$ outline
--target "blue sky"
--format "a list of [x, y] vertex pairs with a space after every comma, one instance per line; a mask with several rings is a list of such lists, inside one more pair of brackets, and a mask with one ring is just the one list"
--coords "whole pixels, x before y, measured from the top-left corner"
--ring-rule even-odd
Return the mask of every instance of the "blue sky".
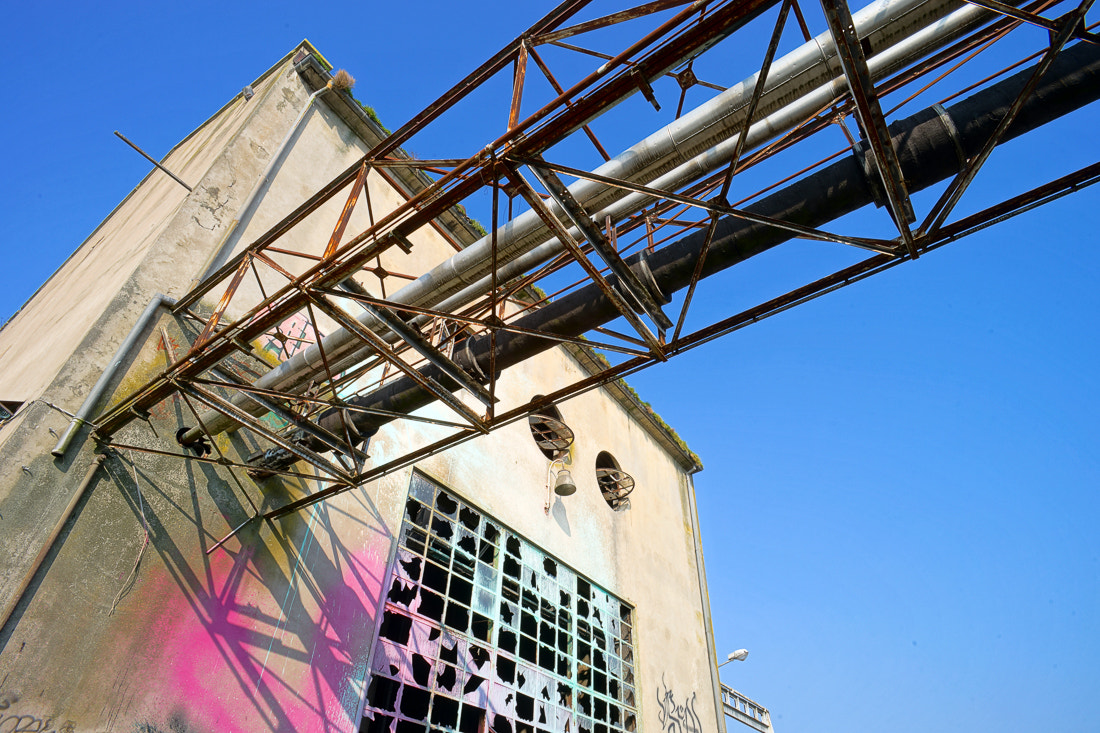
[[[696, 477], [719, 653], [747, 646], [750, 657], [722, 668], [723, 680], [772, 709], [779, 733], [867, 730], [924, 731], [945, 725], [971, 731], [1054, 729], [1068, 732], [1100, 729], [1093, 696], [1100, 687], [1100, 538], [1100, 453], [1094, 416], [1100, 412], [1097, 370], [1100, 261], [1093, 221], [1100, 194], [1095, 187], [736, 333], [630, 379], [703, 458], [707, 469]], [[117, 128], [157, 158], [305, 37], [359, 80], [356, 92], [394, 129], [546, 11], [544, 4], [483, 3], [229, 4], [20, 4], [7, 12], [9, 86], [0, 128], [6, 141], [0, 243], [8, 284], [0, 295], [0, 320], [7, 318], [143, 177], [149, 165], [111, 134]], [[1046, 132], [997, 151], [961, 213], [1095, 161], [1099, 110], [1094, 104]], [[855, 256], [820, 244], [794, 243], [730, 274], [721, 289], [700, 289], [699, 324], [796, 286]], [[472, 116], [455, 124], [451, 138], [426, 140], [422, 158], [458, 143], [465, 155], [501, 133]], [[844, 222], [856, 231], [881, 231], [883, 214], [869, 211]], [[749, 75], [754, 57], [711, 80], [729, 84]], [[664, 125], [671, 99], [640, 133]]]

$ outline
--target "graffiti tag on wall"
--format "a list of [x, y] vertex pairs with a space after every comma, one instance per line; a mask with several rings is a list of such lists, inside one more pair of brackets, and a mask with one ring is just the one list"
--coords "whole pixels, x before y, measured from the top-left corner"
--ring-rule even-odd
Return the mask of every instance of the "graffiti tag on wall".
[[692, 692], [690, 698], [685, 698], [682, 704], [677, 703], [673, 692], [663, 681], [658, 688], [659, 722], [660, 730], [666, 733], [704, 733], [699, 717], [695, 711], [696, 692]]
[[52, 717], [40, 718], [35, 715], [22, 713], [12, 710], [13, 706], [18, 702], [18, 697], [7, 695], [0, 695], [0, 733], [75, 733], [75, 722], [66, 720], [57, 725]]

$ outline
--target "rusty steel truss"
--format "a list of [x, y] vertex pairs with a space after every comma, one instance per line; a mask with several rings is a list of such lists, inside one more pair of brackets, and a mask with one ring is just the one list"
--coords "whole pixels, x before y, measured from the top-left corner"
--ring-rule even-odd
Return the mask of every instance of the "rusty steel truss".
[[[859, 36], [846, 0], [821, 0], [821, 17], [836, 41], [843, 86], [774, 139], [750, 146], [750, 131], [784, 32], [811, 41], [810, 21], [797, 0], [716, 0], [710, 3], [661, 0], [593, 17], [585, 0], [571, 0], [558, 6], [271, 228], [179, 301], [174, 313], [191, 325], [193, 340], [175, 353], [164, 333], [171, 363], [162, 373], [95, 421], [97, 438], [119, 448], [149, 451], [113, 438], [127, 423], [176, 395], [194, 419], [179, 435], [182, 446], [151, 451], [265, 475], [279, 474], [319, 481], [326, 488], [256, 516], [279, 517], [521, 419], [540, 409], [653, 365], [768, 316], [912, 259], [970, 233], [1097, 181], [1100, 164], [1089, 165], [969, 216], [952, 220], [952, 213], [1047, 71], [1066, 47], [1098, 43], [1084, 21], [1091, 1], [1071, 6], [1045, 0], [1016, 7], [992, 0], [973, 0], [989, 13], [985, 21], [876, 81], [870, 70], [870, 44]], [[683, 115], [688, 95], [721, 93], [727, 87], [695, 77], [705, 57], [770, 23], [770, 38], [731, 154], [709, 175], [671, 187], [584, 170], [557, 158], [561, 143], [577, 139], [604, 161], [612, 158], [595, 125], [633, 96]], [[1002, 79], [1000, 72], [974, 82], [963, 73], [984, 53], [1026, 28], [1046, 30], [1049, 42], [1019, 64], [1031, 64], [1028, 78], [981, 147], [964, 155], [937, 201], [923, 212], [915, 205], [889, 124], [897, 108], [884, 112], [884, 99], [932, 99], [945, 104]], [[689, 315], [725, 220], [872, 252], [859, 262], [767, 301], [689, 328]], [[413, 280], [380, 259], [411, 251], [417, 231], [430, 226], [460, 246], [437, 219], [482, 191], [491, 197], [487, 254], [488, 287], [463, 304], [446, 306], [446, 297], [405, 302], [393, 298], [393, 282]], [[854, 152], [897, 233], [888, 237], [859, 237], [753, 210], [751, 202]], [[602, 351], [611, 357], [600, 370], [533, 401], [498, 410], [497, 377], [504, 359], [497, 341], [532, 340]], [[447, 158], [415, 159], [401, 149], [501, 74], [510, 77], [511, 96], [499, 105], [502, 135], [473, 151]], [[852, 144], [729, 203], [737, 176], [838, 128]], [[503, 223], [521, 209], [533, 212], [560, 252], [515, 274], [498, 247]], [[378, 425], [392, 419], [424, 421], [447, 433], [380, 465], [370, 465], [361, 443]], [[587, 286], [611, 306], [612, 320], [590, 324], [582, 330], [529, 326], [531, 315]], [[673, 306], [641, 262], [690, 235], [701, 241], [680, 299]], [[269, 366], [249, 355], [262, 338], [281, 347], [309, 344], [317, 355], [311, 374], [272, 386], [261, 378]], [[387, 179], [400, 167], [420, 169], [426, 184], [392, 212], [375, 211], [365, 182], [372, 173]], [[562, 179], [589, 181], [643, 202], [623, 215], [597, 217]], [[332, 200], [344, 202], [326, 243], [292, 242], [295, 226]], [[219, 448], [215, 435], [230, 423], [271, 447], [260, 460], [233, 459]], [[364, 399], [397, 381], [450, 408], [450, 418], [411, 413], [423, 403]], [[372, 224], [363, 231], [347, 232], [354, 211], [368, 207]], [[348, 337], [337, 350], [318, 335], [336, 326]], [[571, 55], [568, 84], [548, 52]], [[308, 324], [295, 336], [281, 327], [293, 316]], [[484, 341], [487, 363], [462, 352]], [[535, 77], [546, 92], [529, 114]], [[243, 283], [253, 283], [261, 296], [245, 302]], [[587, 73], [575, 73], [579, 58], [589, 65]], [[599, 46], [607, 37], [619, 45], [610, 50]], [[300, 460], [311, 466], [309, 474], [293, 467]], [[365, 274], [377, 288], [362, 287]]]

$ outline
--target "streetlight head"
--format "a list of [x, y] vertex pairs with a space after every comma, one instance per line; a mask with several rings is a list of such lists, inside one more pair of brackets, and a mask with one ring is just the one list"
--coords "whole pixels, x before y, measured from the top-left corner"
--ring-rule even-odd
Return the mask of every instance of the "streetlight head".
[[732, 661], [744, 661], [747, 657], [749, 653], [747, 649], [739, 649], [728, 654], [727, 662]]

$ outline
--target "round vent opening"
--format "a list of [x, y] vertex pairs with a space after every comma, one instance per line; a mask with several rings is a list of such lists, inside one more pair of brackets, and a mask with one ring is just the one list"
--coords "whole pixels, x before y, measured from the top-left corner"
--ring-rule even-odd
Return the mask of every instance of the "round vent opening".
[[635, 489], [635, 482], [633, 477], [621, 470], [617, 461], [610, 453], [603, 451], [598, 454], [596, 462], [596, 479], [603, 498], [612, 509], [617, 511], [629, 507], [628, 495]]
[[[574, 440], [574, 433], [564, 422], [560, 413], [555, 406], [549, 405], [531, 413], [528, 418], [529, 427], [536, 444], [546, 457], [552, 460], [564, 455]], [[534, 399], [539, 399], [542, 395], [536, 395]]]

